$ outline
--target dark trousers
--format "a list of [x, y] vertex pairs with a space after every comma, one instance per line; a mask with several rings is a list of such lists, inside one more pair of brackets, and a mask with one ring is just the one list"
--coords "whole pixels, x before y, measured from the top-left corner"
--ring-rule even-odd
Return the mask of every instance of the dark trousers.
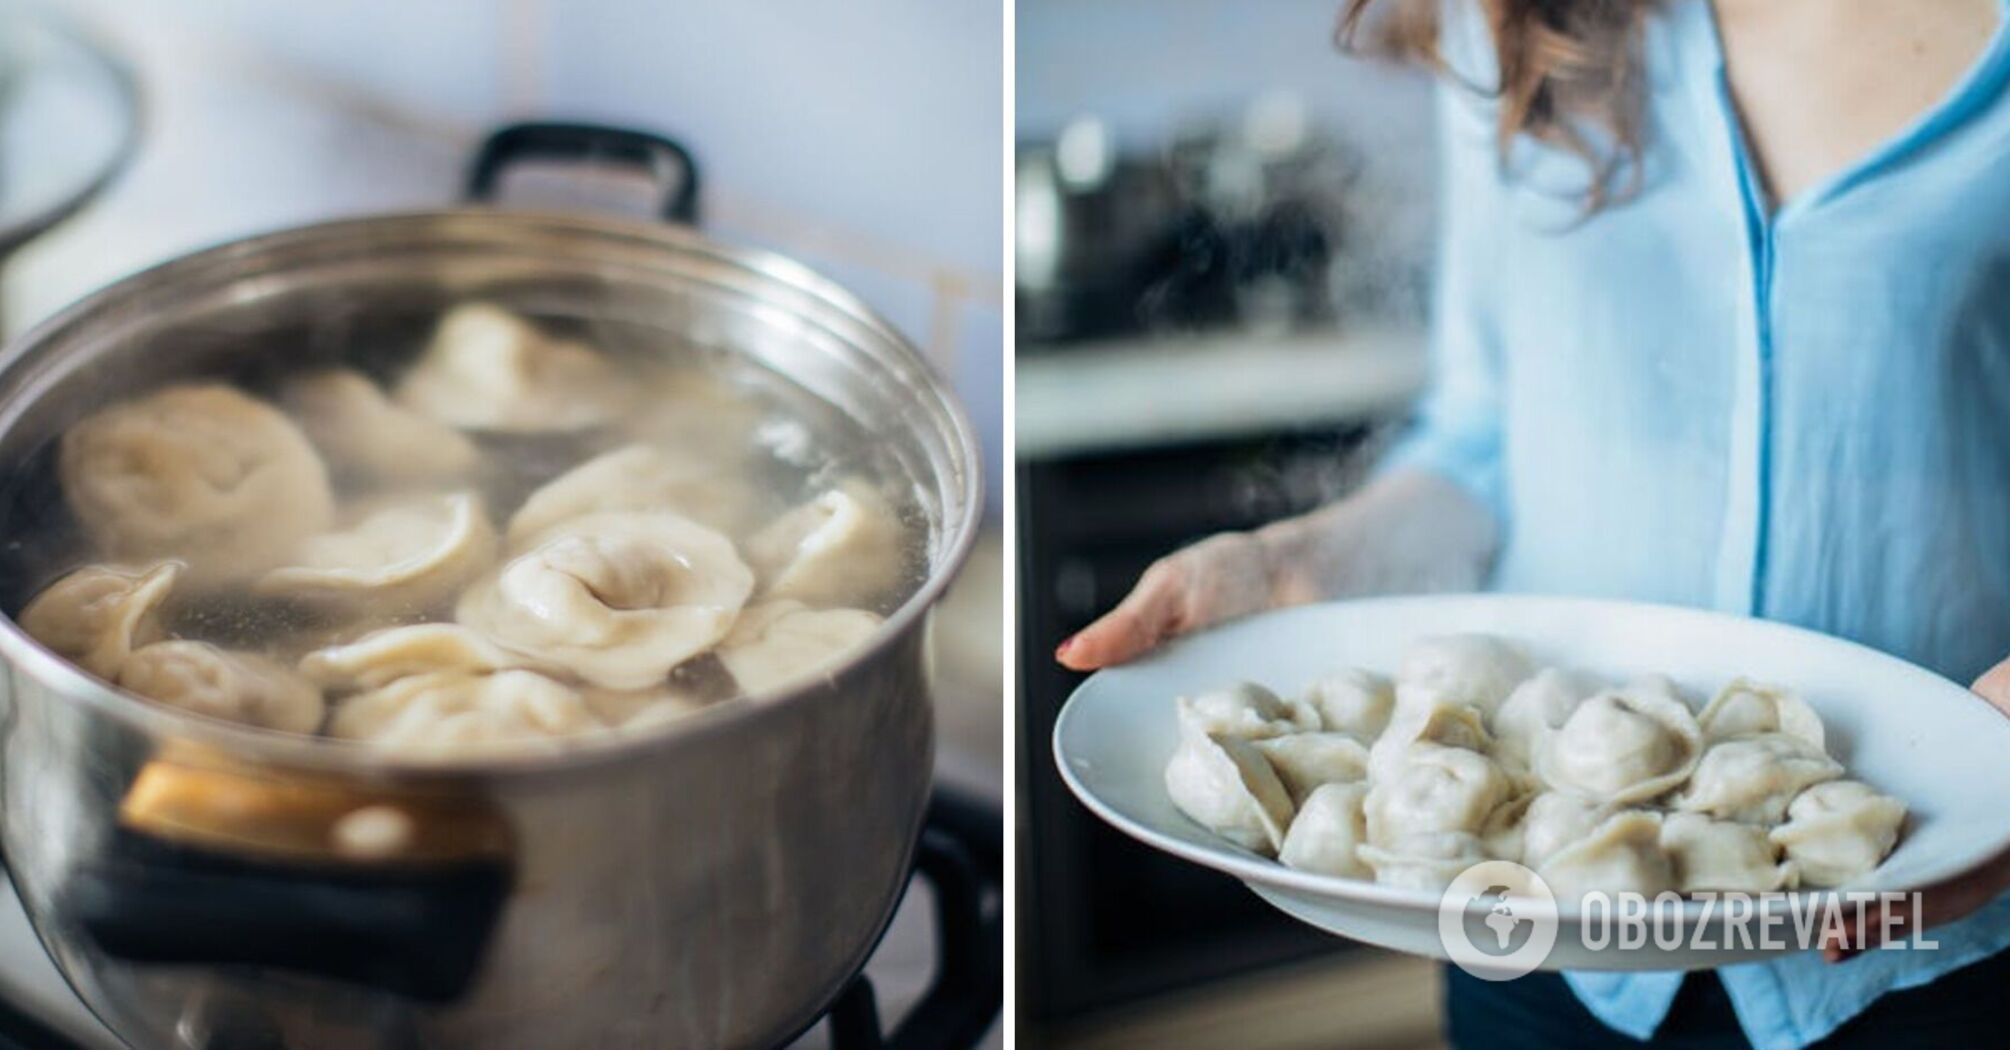
[[[1453, 967], [1445, 967], [1445, 1019], [1447, 1041], [1461, 1050], [1551, 1050], [1557, 1048], [1636, 1050], [1644, 1046], [1702, 1050], [1728, 1050], [1747, 1046], [1724, 988], [1712, 972], [1696, 972], [1687, 976], [1667, 1017], [1650, 1042], [1642, 1043], [1608, 1028], [1585, 1009], [1558, 974], [1538, 973], [1508, 982], [1484, 982]], [[1819, 1044], [1824, 1047], [1873, 1049], [1903, 1046], [1973, 1046], [2010, 1045], [2010, 951], [1956, 970], [1923, 987], [1886, 994]]]

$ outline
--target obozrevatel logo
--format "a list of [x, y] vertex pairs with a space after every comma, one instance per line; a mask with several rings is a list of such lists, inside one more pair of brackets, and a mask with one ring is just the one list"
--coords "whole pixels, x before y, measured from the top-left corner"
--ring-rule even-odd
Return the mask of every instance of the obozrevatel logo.
[[1559, 926], [1554, 894], [1534, 871], [1510, 861], [1486, 861], [1465, 869], [1445, 890], [1438, 909], [1439, 936], [1450, 960], [1472, 976], [1494, 981], [1510, 980], [1537, 970], [1554, 947]]

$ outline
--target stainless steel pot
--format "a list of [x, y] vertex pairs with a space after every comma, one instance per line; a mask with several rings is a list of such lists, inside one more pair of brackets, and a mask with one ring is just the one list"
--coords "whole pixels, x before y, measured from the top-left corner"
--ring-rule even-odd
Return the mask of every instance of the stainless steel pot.
[[[165, 264], [100, 292], [14, 342], [0, 359], [0, 459], [17, 472], [0, 512], [16, 575], [34, 572], [34, 541], [14, 530], [47, 512], [49, 441], [90, 407], [170, 378], [300, 362], [362, 337], [383, 317], [421, 316], [477, 294], [536, 313], [649, 326], [667, 339], [726, 346], [788, 376], [864, 428], [910, 484], [926, 519], [927, 580], [859, 655], [827, 678], [766, 701], [719, 704], [654, 736], [591, 742], [571, 751], [443, 768], [400, 764], [334, 741], [269, 734], [182, 715], [114, 691], [0, 622], [0, 845], [36, 929], [87, 1005], [134, 1046], [715, 1047], [773, 1046], [810, 1022], [871, 951], [903, 889], [930, 786], [933, 735], [924, 656], [925, 618], [969, 550], [979, 521], [979, 462], [970, 428], [948, 393], [899, 334], [842, 290], [781, 257], [722, 246], [685, 229], [634, 222], [465, 208], [331, 223], [228, 244]], [[608, 152], [688, 178], [688, 159], [645, 137], [546, 129], [491, 149], [476, 171], [478, 189], [520, 152]], [[390, 811], [410, 833], [387, 854], [365, 856], [338, 847], [345, 816]], [[689, 215], [692, 201], [678, 191], [667, 210]]]

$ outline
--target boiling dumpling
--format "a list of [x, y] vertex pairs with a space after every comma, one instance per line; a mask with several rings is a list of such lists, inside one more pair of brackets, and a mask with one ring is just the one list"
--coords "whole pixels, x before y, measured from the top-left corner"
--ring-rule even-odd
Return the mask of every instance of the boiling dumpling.
[[309, 537], [301, 543], [290, 564], [266, 572], [255, 588], [261, 593], [394, 615], [438, 607], [494, 561], [498, 542], [479, 497], [469, 492], [398, 499], [367, 510], [345, 529]]
[[114, 559], [180, 558], [189, 561], [192, 578], [240, 580], [281, 562], [302, 538], [328, 528], [334, 511], [326, 469], [303, 433], [279, 411], [226, 385], [177, 385], [106, 408], [73, 426], [61, 437], [59, 467], [65, 499], [100, 552]]
[[490, 304], [474, 303], [454, 307], [440, 321], [426, 349], [395, 389], [398, 402], [431, 418], [463, 429], [506, 432], [572, 431], [608, 424], [625, 413], [631, 401], [630, 387], [609, 360], [583, 344], [553, 339], [519, 316]]
[[1410, 835], [1387, 847], [1365, 844], [1356, 850], [1360, 860], [1373, 870], [1376, 882], [1400, 888], [1440, 894], [1465, 869], [1486, 859], [1480, 840], [1473, 834], [1461, 832], [1428, 832]]
[[1702, 749], [1702, 736], [1693, 714], [1665, 679], [1646, 679], [1616, 691], [1600, 692], [1577, 705], [1560, 729], [1542, 735], [1536, 745], [1535, 771], [1547, 785], [1600, 803], [1624, 803], [1651, 799], [1680, 785], [1697, 765]]
[[1520, 650], [1501, 638], [1483, 634], [1455, 634], [1422, 639], [1412, 644], [1403, 655], [1397, 675], [1398, 683], [1430, 689], [1452, 700], [1479, 708], [1484, 713], [1491, 713], [1513, 689], [1535, 671]]
[[437, 757], [509, 747], [558, 746], [563, 738], [606, 728], [578, 689], [531, 670], [504, 670], [489, 674], [445, 672], [407, 676], [339, 702], [329, 722], [330, 735], [365, 742], [376, 748], [405, 755]]
[[1817, 887], [1835, 887], [1874, 870], [1893, 849], [1906, 814], [1906, 805], [1894, 798], [1881, 794], [1858, 780], [1833, 780], [1808, 787], [1788, 805], [1786, 823], [1771, 831], [1771, 838], [1798, 867], [1804, 882]]
[[1291, 797], [1266, 759], [1249, 741], [1185, 732], [1164, 774], [1167, 792], [1177, 808], [1197, 823], [1247, 849], [1268, 854], [1279, 850], [1294, 813]]
[[838, 664], [878, 630], [882, 619], [873, 613], [851, 609], [813, 610], [796, 601], [782, 600], [746, 608], [718, 647], [716, 655], [744, 694], [762, 694]]
[[1740, 678], [1731, 682], [1706, 705], [1698, 720], [1706, 735], [1713, 740], [1768, 733], [1781, 733], [1799, 738], [1819, 750], [1826, 748], [1825, 727], [1813, 708], [1795, 692], [1781, 687], [1756, 683]]
[[324, 703], [320, 689], [289, 668], [260, 654], [223, 649], [201, 641], [173, 640], [149, 644], [133, 651], [118, 672], [118, 686], [167, 706], [257, 727], [299, 733], [312, 733], [322, 722]]
[[1323, 726], [1327, 730], [1349, 733], [1363, 740], [1373, 741], [1390, 722], [1394, 699], [1392, 684], [1387, 678], [1358, 668], [1348, 668], [1323, 676], [1305, 690], [1304, 701], [1318, 712]]
[[581, 691], [582, 698], [598, 720], [609, 728], [629, 732], [638, 732], [683, 719], [704, 709], [708, 705], [696, 697], [680, 691], [664, 687], [645, 690], [609, 690], [589, 687]]
[[714, 647], [728, 633], [753, 588], [753, 576], [725, 537], [672, 512], [602, 512], [572, 520], [471, 586], [458, 603], [455, 618], [509, 649], [568, 670], [594, 684], [617, 690], [657, 685], [675, 665]]
[[300, 660], [299, 671], [325, 688], [344, 690], [374, 689], [406, 676], [447, 672], [478, 674], [507, 669], [532, 667], [532, 661], [503, 649], [477, 632], [459, 624], [427, 623], [382, 628], [355, 640], [311, 651]]
[[1396, 711], [1387, 728], [1370, 749], [1370, 778], [1375, 779], [1385, 777], [1404, 760], [1412, 746], [1418, 743], [1440, 744], [1485, 754], [1492, 750], [1493, 742], [1478, 709], [1464, 704], [1431, 700], [1406, 703], [1399, 699]]
[[867, 605], [897, 585], [903, 572], [900, 525], [889, 503], [864, 483], [853, 479], [789, 511], [753, 535], [747, 543], [748, 560], [759, 573], [769, 598], [793, 598], [815, 605]]
[[373, 482], [404, 483], [460, 477], [473, 471], [480, 455], [473, 442], [458, 430], [392, 402], [371, 379], [353, 369], [337, 368], [308, 373], [285, 384], [280, 400], [338, 475]]
[[1345, 733], [1320, 731], [1286, 735], [1253, 741], [1255, 746], [1271, 764], [1295, 802], [1301, 803], [1318, 787], [1329, 783], [1359, 781], [1367, 775], [1368, 749], [1357, 739]]
[[1798, 737], [1774, 733], [1725, 740], [1711, 745], [1697, 766], [1688, 786], [1673, 799], [1677, 809], [1706, 813], [1716, 818], [1763, 824], [1776, 824], [1784, 818], [1790, 801], [1811, 785], [1841, 777], [1844, 768], [1824, 752]]
[[1366, 783], [1325, 783], [1314, 789], [1301, 803], [1286, 832], [1279, 855], [1280, 862], [1292, 868], [1328, 875], [1361, 878], [1372, 878], [1372, 872], [1359, 856], [1358, 850], [1365, 841], [1363, 801], [1367, 791]]
[[1183, 731], [1253, 740], [1316, 730], [1321, 725], [1318, 712], [1302, 702], [1288, 700], [1255, 682], [1239, 682], [1227, 687], [1176, 700], [1176, 713]]
[[1369, 842], [1389, 848], [1402, 838], [1421, 832], [1479, 832], [1490, 814], [1514, 793], [1514, 784], [1495, 761], [1474, 751], [1432, 743], [1413, 743], [1399, 764], [1372, 779], [1364, 805]]
[[[773, 419], [763, 425], [764, 410], [754, 398], [712, 369], [678, 367], [651, 377], [637, 410], [627, 422], [626, 431], [645, 443], [683, 450], [712, 462], [735, 462], [746, 456], [750, 449], [765, 446], [786, 462], [812, 467], [806, 456], [790, 453], [806, 452], [815, 444], [807, 429], [795, 420]], [[786, 435], [766, 432], [786, 428]]]
[[1592, 892], [1635, 893], [1650, 897], [1676, 888], [1671, 860], [1660, 844], [1662, 819], [1658, 813], [1628, 809], [1607, 818], [1586, 835], [1567, 844], [1548, 856], [1536, 869], [1560, 902], [1574, 900]]
[[1542, 670], [1516, 687], [1495, 711], [1491, 723], [1497, 758], [1526, 771], [1532, 764], [1536, 742], [1551, 731], [1561, 728], [1589, 692], [1569, 673], [1552, 668]]
[[1676, 888], [1685, 893], [1706, 892], [1740, 892], [1757, 893], [1793, 887], [1798, 879], [1795, 865], [1778, 863], [1778, 849], [1762, 827], [1736, 822], [1714, 820], [1700, 813], [1678, 812], [1664, 817], [1660, 840], [1671, 861]]
[[671, 510], [713, 529], [732, 533], [740, 531], [752, 513], [757, 496], [744, 479], [720, 465], [720, 461], [658, 446], [636, 444], [625, 446], [587, 460], [534, 491], [508, 523], [507, 536], [511, 548], [520, 548], [557, 525], [593, 512], [620, 510]]
[[113, 681], [132, 650], [162, 638], [158, 612], [184, 568], [180, 562], [167, 561], [140, 568], [110, 565], [89, 565], [62, 576], [39, 593], [19, 614], [20, 627], [31, 637], [100, 678]]

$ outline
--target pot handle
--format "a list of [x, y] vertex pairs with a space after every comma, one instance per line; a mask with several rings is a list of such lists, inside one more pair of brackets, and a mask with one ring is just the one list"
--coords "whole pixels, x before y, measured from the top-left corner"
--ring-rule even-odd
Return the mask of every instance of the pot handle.
[[511, 883], [510, 871], [498, 858], [410, 868], [358, 868], [244, 859], [167, 841], [122, 827], [115, 830], [103, 851], [75, 871], [58, 896], [56, 910], [111, 956], [140, 963], [262, 966], [349, 982], [425, 1002], [449, 1002], [462, 995], [474, 978]]
[[661, 218], [690, 226], [697, 222], [700, 175], [696, 161], [685, 147], [668, 137], [631, 129], [572, 122], [528, 122], [501, 127], [485, 140], [470, 166], [465, 193], [470, 201], [494, 202], [504, 173], [515, 163], [528, 159], [567, 161], [615, 161], [649, 171], [662, 191]]

